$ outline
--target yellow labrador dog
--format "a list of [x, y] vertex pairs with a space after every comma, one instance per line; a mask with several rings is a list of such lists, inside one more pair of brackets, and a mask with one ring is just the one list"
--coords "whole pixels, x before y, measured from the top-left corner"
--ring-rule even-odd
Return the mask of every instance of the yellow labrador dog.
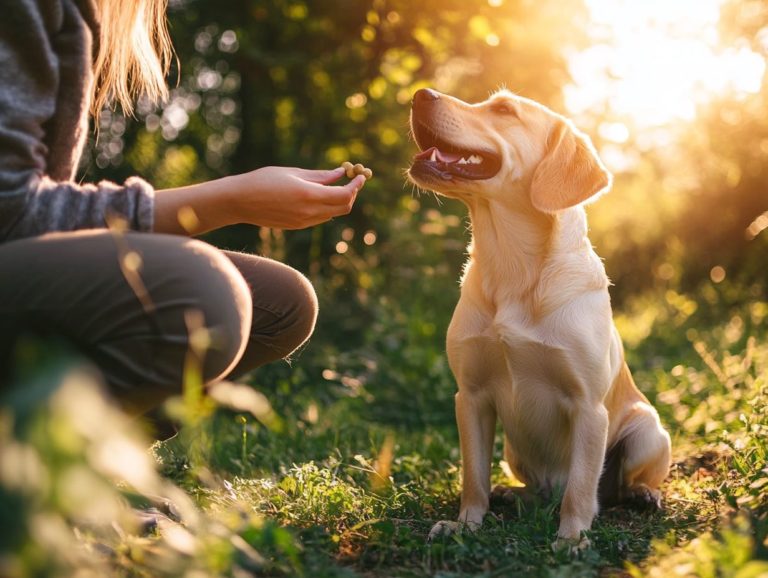
[[611, 179], [588, 139], [563, 117], [534, 102], [502, 90], [480, 104], [471, 104], [426, 88], [415, 93], [411, 114], [411, 129], [420, 150], [407, 174], [416, 185], [467, 204], [472, 222], [472, 237], [460, 297], [447, 334], [447, 354], [458, 385], [456, 412], [461, 444], [463, 484], [458, 522], [438, 522], [429, 537], [458, 529], [463, 524], [477, 529], [489, 507], [492, 450], [497, 417], [505, 434], [505, 460], [529, 492], [545, 493], [563, 491], [557, 546], [584, 547], [589, 543], [583, 536], [598, 511], [598, 493], [602, 504], [634, 499], [660, 507], [660, 486], [670, 467], [670, 439], [648, 399], [638, 390], [624, 360], [622, 344], [613, 323], [606, 273], [589, 240], [583, 203], [609, 188]]

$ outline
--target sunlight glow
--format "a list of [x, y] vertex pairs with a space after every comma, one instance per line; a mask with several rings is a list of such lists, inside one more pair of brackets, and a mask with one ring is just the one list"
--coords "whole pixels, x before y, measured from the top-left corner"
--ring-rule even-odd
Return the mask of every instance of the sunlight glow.
[[759, 92], [765, 70], [765, 60], [746, 45], [724, 46], [719, 44], [717, 27], [722, 0], [649, 0], [642, 2], [627, 0], [585, 0], [590, 12], [592, 45], [583, 51], [572, 54], [568, 60], [574, 83], [565, 88], [566, 105], [573, 115], [605, 112], [620, 118], [629, 118], [638, 127], [662, 126], [676, 120], [692, 120], [696, 115], [697, 106], [720, 94], [731, 93], [739, 97]]

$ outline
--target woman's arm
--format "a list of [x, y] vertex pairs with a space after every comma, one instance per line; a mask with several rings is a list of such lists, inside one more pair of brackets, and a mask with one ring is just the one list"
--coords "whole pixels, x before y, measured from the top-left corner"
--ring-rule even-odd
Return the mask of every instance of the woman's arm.
[[282, 167], [265, 167], [254, 171], [185, 187], [156, 191], [154, 231], [163, 233], [196, 235], [231, 224], [246, 223], [282, 229], [301, 229], [327, 221], [333, 217], [349, 213], [358, 192], [365, 182], [365, 177], [357, 176], [344, 186], [328, 186], [345, 175], [342, 168], [330, 170], [312, 170]]

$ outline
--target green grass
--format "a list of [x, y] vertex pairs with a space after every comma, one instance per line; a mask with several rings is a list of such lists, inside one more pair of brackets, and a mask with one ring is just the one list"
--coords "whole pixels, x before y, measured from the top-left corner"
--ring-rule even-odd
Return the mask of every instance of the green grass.
[[[16, 529], [1, 541], [0, 576], [70, 575], [75, 567], [86, 575], [155, 576], [389, 576], [630, 576], [761, 577], [768, 575], [768, 359], [767, 303], [741, 300], [737, 290], [706, 288], [693, 297], [674, 293], [632, 302], [616, 320], [627, 340], [629, 360], [639, 385], [652, 399], [673, 435], [675, 465], [664, 488], [665, 511], [650, 514], [617, 507], [600, 513], [589, 536], [593, 547], [575, 558], [550, 548], [558, 523], [558, 503], [493, 504], [482, 530], [426, 542], [432, 523], [457, 516], [460, 486], [457, 432], [452, 420], [453, 382], [442, 354], [441, 337], [402, 316], [392, 315], [368, 341], [381, 344], [340, 353], [307, 350], [290, 371], [278, 368], [258, 374], [254, 383], [271, 400], [273, 408], [212, 409], [198, 400], [187, 400], [186, 425], [179, 436], [151, 448], [161, 476], [150, 470], [145, 487], [123, 482], [110, 494], [110, 482], [123, 472], [108, 461], [94, 458], [103, 439], [67, 422], [82, 419], [83, 404], [68, 417], [61, 389], [44, 411], [18, 402], [12, 428], [7, 410], [0, 445], [16, 457], [0, 459], [0, 504], [5, 528], [12, 519]], [[139, 503], [148, 492], [182, 500], [185, 517], [182, 526], [141, 537], [121, 502]], [[132, 429], [95, 402], [101, 420], [129, 440]], [[61, 478], [80, 480], [96, 489], [78, 499], [77, 484], [56, 484]], [[493, 482], [503, 482], [499, 435]], [[97, 500], [118, 523], [99, 515], [88, 503]], [[169, 481], [186, 490], [195, 505], [185, 503]], [[24, 484], [38, 475], [48, 480], [34, 489]], [[25, 463], [26, 474], [12, 472]], [[43, 531], [41, 519], [53, 530]]]

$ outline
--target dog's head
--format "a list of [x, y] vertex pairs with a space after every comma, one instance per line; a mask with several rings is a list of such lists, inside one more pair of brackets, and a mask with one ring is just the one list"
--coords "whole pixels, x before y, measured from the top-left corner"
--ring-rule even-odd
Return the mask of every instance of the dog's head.
[[567, 120], [539, 104], [506, 91], [499, 91], [484, 102], [472, 105], [430, 89], [421, 89], [414, 95], [411, 113], [412, 133], [421, 151], [414, 158], [407, 175], [417, 185], [444, 195], [467, 200], [473, 197], [501, 198], [505, 195], [526, 195], [533, 207], [542, 212], [553, 213], [581, 203], [607, 189], [611, 179], [587, 137], [581, 133]]

